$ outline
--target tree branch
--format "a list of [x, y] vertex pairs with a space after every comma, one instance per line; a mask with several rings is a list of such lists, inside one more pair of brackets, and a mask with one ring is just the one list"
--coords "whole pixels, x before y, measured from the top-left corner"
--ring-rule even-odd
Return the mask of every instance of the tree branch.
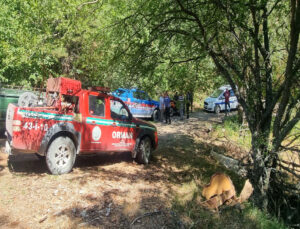
[[299, 175], [296, 173], [294, 173], [296, 172], [291, 169], [287, 167], [282, 165], [283, 164], [279, 164], [279, 167], [288, 172], [297, 178], [300, 179], [300, 175]]
[[[289, 52], [285, 73], [285, 80], [283, 84], [283, 90], [285, 91], [289, 91], [291, 86], [293, 82], [293, 80], [296, 75], [293, 70], [294, 63], [297, 51], [299, 38], [300, 22], [300, 2], [295, 0], [291, 0], [291, 16], [290, 29], [291, 27], [290, 36]], [[282, 97], [276, 116], [274, 123], [273, 134], [274, 136], [278, 136], [280, 131], [280, 124], [286, 108], [290, 97], [290, 93], [285, 93]], [[279, 146], [280, 142], [278, 143], [277, 141], [277, 146]]]
[[98, 2], [100, 0], [95, 0], [93, 1], [87, 2], [80, 4], [77, 8], [77, 10], [79, 10], [84, 6], [90, 4], [94, 4]]
[[198, 57], [191, 58], [184, 60], [176, 61], [172, 61], [169, 63], [173, 64], [176, 64], [185, 63], [193, 61], [198, 60], [204, 57], [202, 56], [198, 56]]

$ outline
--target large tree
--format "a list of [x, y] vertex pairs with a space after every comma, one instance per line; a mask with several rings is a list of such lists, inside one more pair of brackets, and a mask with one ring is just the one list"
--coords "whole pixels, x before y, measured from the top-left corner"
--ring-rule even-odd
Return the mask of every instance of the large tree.
[[[195, 70], [206, 56], [210, 57], [219, 73], [230, 83], [244, 111], [252, 136], [252, 144], [248, 169], [248, 176], [254, 186], [254, 202], [263, 209], [275, 209], [280, 215], [280, 207], [285, 203], [299, 207], [299, 187], [293, 186], [284, 182], [283, 175], [287, 171], [298, 183], [299, 175], [294, 169], [289, 169], [280, 156], [280, 151], [288, 145], [294, 148], [293, 154], [299, 152], [299, 148], [295, 150], [295, 142], [299, 141], [299, 128], [295, 127], [299, 121], [300, 115], [300, 61], [299, 42], [300, 20], [300, 0], [285, 1], [275, 0], [209, 0], [155, 0], [149, 1], [139, 0], [129, 5], [125, 15], [118, 25], [118, 33], [123, 41], [118, 48], [123, 55], [123, 60], [138, 71], [152, 70], [167, 62], [170, 65], [188, 63], [194, 63]], [[288, 191], [298, 202], [294, 203], [289, 202], [286, 193], [287, 187], [292, 188]], [[299, 165], [291, 163], [294, 167], [299, 169]], [[292, 212], [289, 217], [295, 217]]]

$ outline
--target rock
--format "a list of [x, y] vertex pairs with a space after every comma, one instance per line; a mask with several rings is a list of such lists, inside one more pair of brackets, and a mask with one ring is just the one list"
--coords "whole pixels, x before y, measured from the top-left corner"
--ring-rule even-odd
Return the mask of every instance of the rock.
[[39, 223], [41, 223], [45, 221], [48, 217], [47, 216], [43, 216], [39, 221]]
[[87, 215], [87, 211], [85, 210], [83, 210], [80, 214], [81, 217], [85, 218]]
[[80, 224], [77, 226], [81, 227], [85, 227], [89, 224], [86, 222]]
[[105, 215], [106, 217], [110, 215], [111, 210], [111, 206], [112, 204], [111, 202], [108, 206], [108, 208], [106, 208], [106, 214]]
[[212, 150], [211, 154], [214, 158], [223, 164], [226, 168], [231, 170], [243, 177], [245, 177], [247, 174], [247, 172], [245, 168], [241, 166], [240, 167], [239, 161], [234, 159], [217, 153], [213, 151]]
[[252, 185], [248, 179], [247, 179], [243, 188], [240, 194], [239, 199], [240, 203], [242, 203], [249, 199], [250, 196], [252, 195], [253, 191], [254, 190]]
[[72, 213], [75, 214], [76, 214], [77, 210], [76, 208], [72, 208]]

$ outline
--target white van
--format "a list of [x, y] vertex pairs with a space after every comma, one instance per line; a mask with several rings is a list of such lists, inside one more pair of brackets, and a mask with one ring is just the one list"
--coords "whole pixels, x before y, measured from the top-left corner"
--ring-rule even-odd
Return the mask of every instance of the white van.
[[225, 99], [223, 94], [227, 88], [230, 92], [230, 100], [229, 98], [230, 106], [230, 110], [235, 109], [238, 107], [238, 101], [236, 96], [235, 96], [233, 91], [230, 85], [224, 85], [214, 91], [209, 97], [205, 99], [204, 104], [204, 109], [208, 111], [213, 111], [218, 114], [221, 111], [225, 110]]

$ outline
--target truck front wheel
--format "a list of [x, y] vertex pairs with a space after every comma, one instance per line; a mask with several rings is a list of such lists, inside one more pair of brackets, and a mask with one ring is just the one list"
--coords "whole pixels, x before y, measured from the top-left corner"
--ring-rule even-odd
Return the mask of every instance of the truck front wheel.
[[151, 141], [149, 137], [144, 137], [140, 142], [138, 148], [137, 156], [136, 159], [138, 163], [143, 164], [147, 164], [149, 163], [150, 155], [151, 155], [152, 149]]
[[46, 156], [46, 163], [48, 168], [51, 173], [56, 175], [61, 174], [69, 173], [71, 171], [75, 161], [76, 155], [76, 148], [72, 140], [68, 137], [64, 136], [60, 136], [53, 140], [48, 149]]

